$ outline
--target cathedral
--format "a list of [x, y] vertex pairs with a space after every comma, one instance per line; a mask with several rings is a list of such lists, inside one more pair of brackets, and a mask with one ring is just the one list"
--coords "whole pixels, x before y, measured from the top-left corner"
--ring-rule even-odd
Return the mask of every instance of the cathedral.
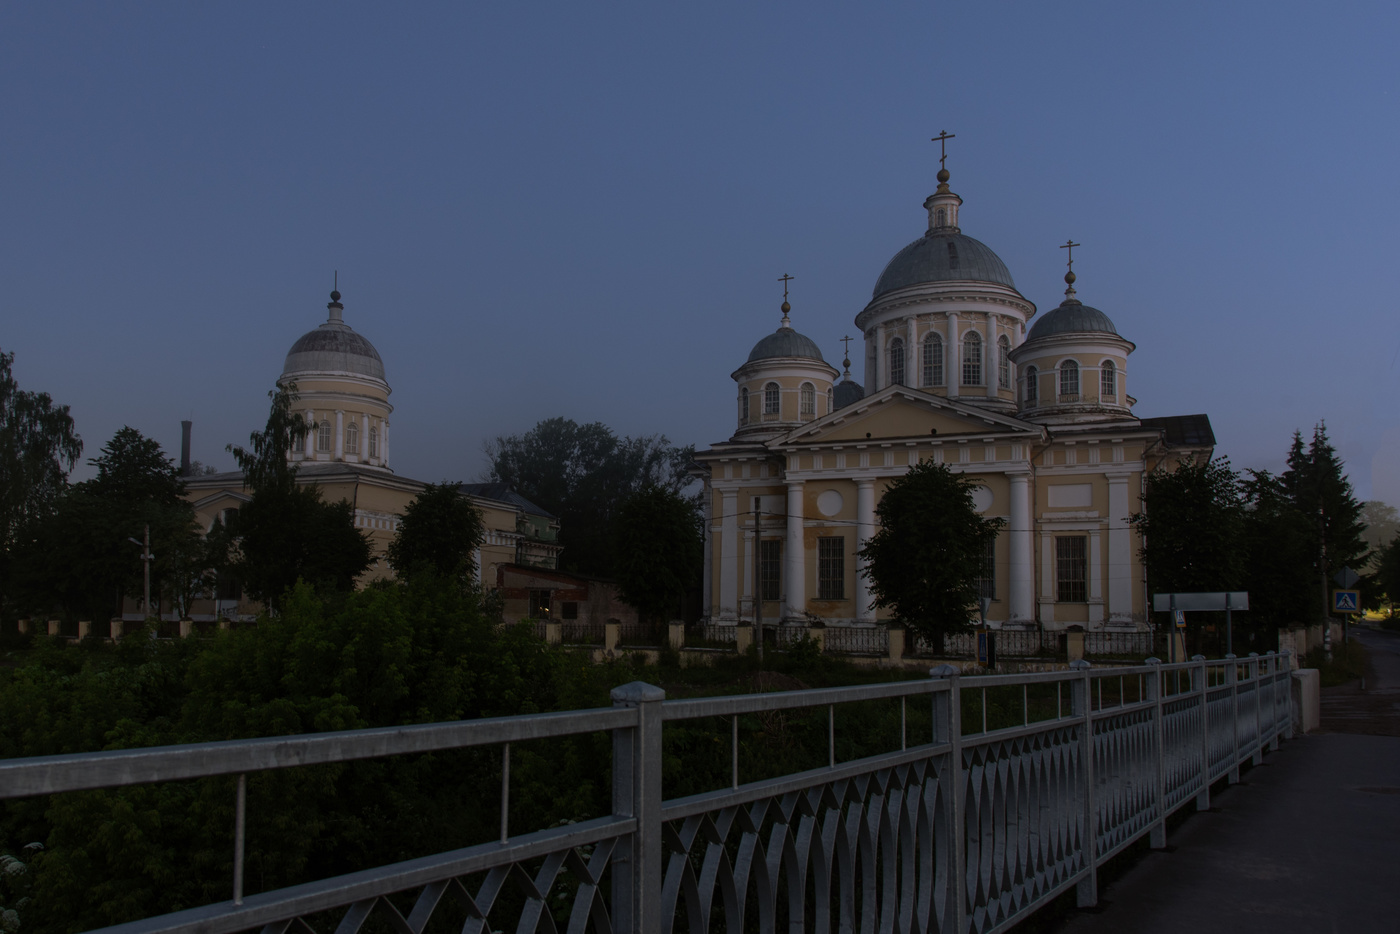
[[696, 456], [705, 486], [704, 615], [713, 623], [734, 624], [755, 619], [865, 626], [881, 622], [857, 553], [876, 530], [876, 506], [887, 485], [918, 463], [931, 460], [976, 478], [975, 508], [1005, 521], [994, 546], [984, 557], [980, 586], [991, 628], [1130, 631], [1148, 628], [1148, 599], [1138, 533], [1129, 526], [1149, 472], [1213, 454], [1214, 438], [1206, 415], [1138, 419], [1129, 390], [1129, 357], [1136, 349], [1106, 313], [1077, 299], [1071, 257], [1064, 302], [1043, 315], [1019, 292], [1005, 263], [987, 245], [961, 232], [961, 198], [950, 189], [947, 167], [939, 169], [937, 190], [925, 200], [927, 232], [896, 253], [877, 278], [870, 302], [854, 317], [864, 341], [863, 383], [851, 379], [849, 351], [841, 372], [825, 360], [815, 342], [792, 327], [785, 293], [779, 329], [759, 340], [732, 378], [737, 385], [735, 433]]

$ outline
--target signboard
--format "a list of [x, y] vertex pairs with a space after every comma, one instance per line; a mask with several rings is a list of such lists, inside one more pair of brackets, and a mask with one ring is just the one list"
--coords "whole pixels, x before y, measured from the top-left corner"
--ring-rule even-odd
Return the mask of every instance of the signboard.
[[1176, 610], [1174, 613], [1174, 617], [1173, 621], [1175, 628], [1180, 630], [1185, 628], [1186, 623], [1184, 610]]
[[984, 630], [977, 633], [977, 644], [978, 660], [981, 665], [988, 668], [994, 668], [996, 664], [995, 632]]
[[1359, 590], [1339, 589], [1333, 591], [1333, 602], [1332, 611], [1338, 613], [1361, 613]]
[[[1249, 592], [1202, 592], [1200, 593], [1161, 593], [1153, 594], [1153, 611], [1164, 612], [1174, 609], [1187, 611], [1249, 610]], [[1173, 607], [1173, 596], [1176, 602]]]
[[1357, 573], [1348, 566], [1343, 568], [1334, 575], [1334, 579], [1339, 588], [1348, 589], [1354, 588], [1360, 579]]

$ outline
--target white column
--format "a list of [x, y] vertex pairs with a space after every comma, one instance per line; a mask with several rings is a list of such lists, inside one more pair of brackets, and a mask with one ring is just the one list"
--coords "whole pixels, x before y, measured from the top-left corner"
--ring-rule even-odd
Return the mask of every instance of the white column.
[[343, 461], [344, 457], [344, 435], [343, 410], [336, 410], [334, 450], [335, 461]]
[[786, 538], [784, 550], [785, 576], [783, 618], [801, 618], [806, 609], [805, 554], [803, 527], [804, 510], [803, 506], [804, 484], [799, 481], [789, 481], [787, 488], [786, 523]]
[[1056, 598], [1056, 576], [1054, 548], [1055, 544], [1053, 536], [1047, 532], [1041, 532], [1041, 595], [1040, 620], [1042, 624], [1054, 621], [1054, 610]]
[[921, 379], [916, 367], [916, 335], [917, 331], [915, 318], [911, 315], [906, 321], [905, 352], [905, 386], [918, 388], [921, 384]]
[[983, 374], [985, 395], [989, 397], [996, 397], [999, 384], [998, 380], [999, 358], [998, 348], [995, 342], [995, 327], [992, 314], [987, 314], [985, 324]]
[[484, 573], [482, 565], [482, 552], [480, 547], [476, 547], [473, 551], [473, 560], [475, 567], [475, 575], [478, 588], [484, 589]]
[[1108, 574], [1109, 578], [1108, 617], [1110, 621], [1129, 622], [1132, 617], [1132, 555], [1130, 527], [1128, 523], [1129, 509], [1128, 472], [1107, 474], [1109, 491], [1108, 536]]
[[947, 336], [945, 356], [947, 394], [949, 398], [958, 398], [961, 382], [961, 349], [958, 337], [958, 313], [949, 312], [947, 316]]
[[381, 441], [381, 462], [383, 466], [389, 467], [389, 433], [390, 425], [387, 418], [383, 420], [383, 433]]
[[883, 324], [876, 327], [874, 367], [874, 379], [873, 386], [867, 389], [867, 394], [879, 391], [888, 381], [885, 364], [886, 360], [885, 355], [886, 351], [885, 344], [885, 330]]
[[1010, 608], [1010, 619], [1014, 622], [1028, 622], [1034, 620], [1032, 558], [1032, 523], [1030, 497], [1030, 472], [1008, 474], [1010, 485], [1010, 586], [1009, 590]]
[[[858, 553], [875, 533], [875, 504], [873, 479], [857, 479], [857, 536], [856, 547]], [[872, 602], [869, 581], [864, 575], [865, 563], [857, 556], [856, 564], [855, 599], [857, 620], [875, 622], [876, 614]]]
[[305, 414], [305, 419], [309, 429], [305, 439], [305, 458], [310, 459], [314, 458], [317, 432], [315, 415], [314, 410], [307, 410]]
[[704, 506], [703, 547], [702, 617], [711, 619], [713, 602], [712, 596], [713, 578], [713, 549], [714, 545], [712, 525], [713, 519], [713, 499], [714, 493], [708, 480], [703, 485]]
[[719, 617], [731, 621], [738, 619], [738, 584], [737, 577], [739, 554], [739, 531], [737, 490], [723, 490], [722, 495], [721, 536], [720, 543], [720, 598]]
[[360, 420], [359, 445], [360, 443], [360, 459], [362, 463], [368, 463], [369, 459], [369, 437], [370, 419], [368, 413], [361, 413]]

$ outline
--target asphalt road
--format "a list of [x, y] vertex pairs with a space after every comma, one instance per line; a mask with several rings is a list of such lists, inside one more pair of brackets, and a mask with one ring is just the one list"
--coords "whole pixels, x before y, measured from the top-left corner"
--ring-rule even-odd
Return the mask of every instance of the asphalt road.
[[1072, 914], [1059, 929], [1067, 934], [1216, 932], [1386, 932], [1400, 932], [1400, 700], [1400, 634], [1363, 631], [1359, 637], [1371, 650], [1374, 667], [1366, 687], [1331, 689], [1324, 693], [1323, 732], [1287, 741], [1261, 765], [1246, 772], [1241, 783], [1215, 795], [1209, 812], [1195, 814], [1168, 837], [1169, 850], [1150, 853], [1100, 894], [1100, 908]]

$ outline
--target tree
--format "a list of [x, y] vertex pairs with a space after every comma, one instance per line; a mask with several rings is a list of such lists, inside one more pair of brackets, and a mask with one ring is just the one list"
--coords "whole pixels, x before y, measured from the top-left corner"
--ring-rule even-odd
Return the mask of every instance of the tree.
[[1148, 475], [1142, 510], [1128, 519], [1142, 536], [1141, 554], [1147, 570], [1149, 587], [1152, 592], [1205, 592], [1238, 589], [1242, 578], [1243, 564], [1241, 546], [1243, 506], [1240, 481], [1226, 457], [1202, 461], [1187, 458], [1174, 471], [1159, 467]]
[[1373, 576], [1375, 585], [1386, 597], [1393, 618], [1395, 605], [1400, 602], [1400, 536], [1396, 536], [1385, 548], [1381, 549], [1375, 562]]
[[1400, 511], [1384, 501], [1373, 500], [1362, 503], [1360, 518], [1365, 527], [1362, 536], [1368, 548], [1373, 554], [1373, 561], [1379, 557], [1379, 553], [1400, 535]]
[[502, 436], [487, 444], [491, 480], [502, 482], [560, 519], [561, 564], [574, 571], [612, 576], [614, 572], [610, 526], [619, 504], [632, 494], [652, 485], [678, 492], [689, 484], [688, 470], [694, 449], [673, 447], [663, 435], [619, 438], [603, 423], [578, 424], [568, 418], [545, 419], [524, 435]]
[[394, 538], [387, 550], [387, 557], [397, 576], [406, 580], [426, 570], [467, 585], [474, 579], [476, 569], [474, 552], [484, 538], [483, 516], [458, 490], [458, 484], [445, 482], [426, 486], [407, 506]]
[[13, 354], [0, 353], [0, 599], [8, 595], [12, 572], [8, 565], [16, 535], [21, 527], [49, 513], [67, 487], [67, 475], [81, 455], [83, 447], [67, 405], [55, 405], [48, 394], [20, 390], [12, 374]]
[[1250, 593], [1251, 610], [1244, 624], [1262, 630], [1313, 622], [1313, 614], [1317, 554], [1315, 521], [1297, 507], [1285, 489], [1281, 479], [1265, 471], [1250, 470], [1242, 485], [1245, 505], [1242, 529], [1242, 550], [1245, 563], [1243, 588]]
[[1282, 486], [1296, 508], [1310, 519], [1315, 530], [1311, 539], [1317, 556], [1311, 576], [1316, 595], [1311, 602], [1313, 607], [1320, 609], [1323, 620], [1330, 615], [1329, 596], [1334, 574], [1346, 565], [1360, 571], [1368, 551], [1363, 535], [1365, 525], [1361, 520], [1362, 505], [1355, 497], [1341, 461], [1326, 435], [1325, 422], [1315, 427], [1311, 441], [1305, 450], [1301, 434], [1296, 432], [1287, 458], [1288, 468], [1280, 477]]
[[875, 512], [881, 527], [860, 551], [876, 607], [891, 608], [900, 621], [940, 643], [945, 634], [968, 630], [979, 597], [978, 580], [983, 571], [983, 556], [1004, 522], [980, 516], [972, 498], [979, 482], [942, 464], [922, 462], [889, 485]]
[[651, 486], [631, 495], [619, 506], [612, 529], [612, 548], [620, 594], [625, 601], [635, 607], [644, 620], [662, 620], [678, 613], [685, 594], [699, 580], [703, 559], [703, 543], [699, 514], [693, 503], [677, 492], [660, 486]]

